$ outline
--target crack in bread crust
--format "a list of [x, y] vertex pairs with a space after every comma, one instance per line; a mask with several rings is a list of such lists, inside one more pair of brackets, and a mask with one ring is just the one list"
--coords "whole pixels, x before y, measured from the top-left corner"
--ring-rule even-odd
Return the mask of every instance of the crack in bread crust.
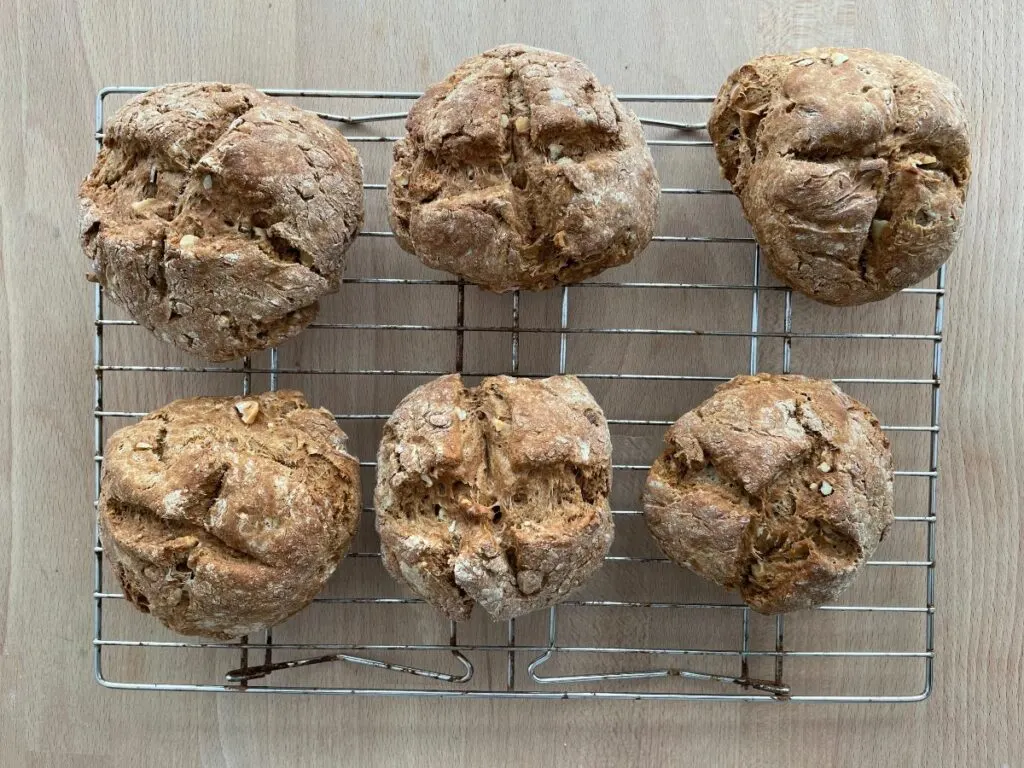
[[645, 519], [655, 539], [670, 558], [729, 589], [738, 590], [746, 603], [767, 614], [819, 605], [839, 595], [873, 551], [892, 521], [892, 470], [888, 444], [875, 418], [860, 404], [839, 391], [831, 382], [800, 377], [762, 374], [755, 377], [741, 376], [720, 387], [712, 398], [678, 420], [666, 435], [667, 448], [652, 468], [645, 492]]
[[612, 540], [612, 521], [607, 499], [610, 488], [610, 441], [604, 416], [583, 385], [573, 377], [556, 377], [540, 381], [494, 376], [467, 390], [457, 374], [432, 381], [407, 395], [386, 424], [378, 456], [377, 523], [384, 563], [388, 571], [453, 619], [467, 619], [475, 602], [496, 619], [509, 618], [560, 601], [600, 566]]

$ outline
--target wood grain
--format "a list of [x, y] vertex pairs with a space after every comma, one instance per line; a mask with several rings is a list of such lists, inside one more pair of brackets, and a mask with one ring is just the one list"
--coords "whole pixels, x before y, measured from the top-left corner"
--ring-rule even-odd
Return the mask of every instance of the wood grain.
[[[547, 3], [399, 2], [87, 2], [14, 0], [0, 4], [0, 239], [0, 763], [14, 765], [361, 765], [608, 765], [676, 763], [1014, 765], [1023, 751], [1022, 578], [1021, 467], [1024, 423], [1019, 414], [1024, 381], [1021, 255], [1024, 249], [1021, 125], [1021, 17], [1013, 2], [803, 0], [762, 2]], [[731, 68], [757, 53], [826, 44], [861, 45], [898, 52], [956, 79], [973, 115], [975, 172], [965, 235], [950, 265], [941, 459], [936, 693], [923, 704], [895, 706], [751, 706], [731, 704], [489, 702], [126, 693], [104, 690], [91, 679], [91, 493], [92, 300], [78, 246], [75, 188], [92, 163], [93, 96], [100, 86], [213, 78], [282, 87], [418, 88], [438, 78], [463, 56], [514, 40], [577, 54], [619, 92], [712, 92]], [[123, 397], [151, 404], [207, 383], [185, 380], [125, 388]], [[799, 351], [801, 364], [826, 374], [848, 359], [810, 346]], [[854, 329], [892, 319], [893, 305], [843, 319]], [[900, 353], [872, 347], [870, 363], [899, 369]], [[900, 416], [908, 406], [897, 397], [877, 392], [878, 407]], [[392, 340], [352, 352], [385, 361]], [[624, 408], [632, 394], [596, 393], [611, 409]], [[581, 350], [573, 365], [600, 365], [600, 351]], [[534, 305], [538, 324], [553, 320], [547, 301]], [[292, 354], [316, 355], [321, 342], [310, 340]], [[800, 305], [802, 322], [816, 323], [815, 307]], [[634, 363], [650, 349], [615, 350]], [[778, 308], [766, 307], [766, 322], [776, 322]]]

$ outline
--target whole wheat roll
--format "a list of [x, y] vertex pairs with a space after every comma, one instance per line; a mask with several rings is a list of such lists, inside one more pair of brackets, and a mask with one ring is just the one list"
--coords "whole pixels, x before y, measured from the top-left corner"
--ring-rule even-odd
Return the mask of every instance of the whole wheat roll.
[[605, 416], [584, 385], [572, 375], [538, 380], [501, 376], [484, 379], [477, 387], [466, 387], [459, 375], [447, 375], [426, 384], [406, 396], [386, 423], [378, 455], [376, 518], [384, 564], [390, 573], [453, 620], [468, 619], [475, 603], [497, 620], [511, 618], [558, 602], [583, 583], [600, 567], [613, 539], [613, 523], [608, 500], [611, 478], [611, 445]]
[[658, 218], [659, 181], [638, 119], [576, 58], [523, 45], [505, 45], [463, 61], [446, 79], [429, 87], [409, 111], [406, 136], [396, 144], [388, 186], [390, 221], [399, 245], [428, 266], [448, 271], [491, 291], [540, 290], [577, 281], [632, 260], [650, 241]]
[[707, 125], [723, 172], [737, 194], [773, 272], [788, 285], [818, 301], [833, 305], [854, 305], [883, 299], [926, 278], [950, 257], [961, 231], [971, 166], [967, 120], [960, 91], [949, 79], [904, 58], [864, 49], [820, 48], [797, 53], [760, 56], [733, 72], [719, 90]]
[[849, 586], [893, 522], [893, 470], [889, 444], [874, 414], [829, 381], [793, 375], [738, 376], [717, 388], [713, 396], [677, 420], [665, 435], [665, 450], [650, 470], [644, 494], [644, 516], [650, 532], [669, 558], [727, 589], [738, 591], [743, 600], [758, 612], [772, 614], [812, 607], [834, 600]]
[[327, 410], [310, 408], [300, 392], [284, 391], [241, 397], [202, 397], [175, 401], [111, 435], [105, 448], [99, 507], [100, 533], [106, 558], [118, 578], [128, 601], [179, 633], [225, 639], [262, 630], [287, 618], [313, 600], [337, 566], [356, 531], [361, 511], [358, 460], [346, 451], [347, 439]]
[[317, 316], [319, 298], [338, 290], [347, 251], [363, 221], [362, 172], [358, 155], [341, 134], [313, 114], [267, 96], [249, 86], [214, 83], [178, 83], [157, 88], [133, 98], [119, 110], [105, 128], [102, 147], [93, 169], [80, 188], [82, 246], [91, 263], [90, 276], [138, 322], [163, 340], [205, 360], [224, 361], [274, 346], [299, 333]]

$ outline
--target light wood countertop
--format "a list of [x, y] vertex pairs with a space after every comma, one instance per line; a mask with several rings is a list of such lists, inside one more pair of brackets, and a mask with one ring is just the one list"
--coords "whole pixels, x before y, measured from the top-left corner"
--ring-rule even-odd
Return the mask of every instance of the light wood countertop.
[[[0, 564], [0, 764], [15, 766], [443, 765], [462, 766], [741, 764], [1012, 765], [1022, 760], [1024, 575], [1021, 466], [1024, 462], [1024, 277], [1024, 184], [1022, 16], [1015, 2], [801, 0], [760, 2], [388, 2], [92, 2], [8, 0], [0, 5]], [[100, 86], [192, 80], [242, 81], [265, 87], [421, 89], [468, 55], [514, 40], [577, 55], [619, 93], [713, 93], [730, 70], [758, 53], [832, 44], [870, 47], [902, 54], [952, 77], [963, 89], [973, 125], [974, 170], [965, 233], [950, 264], [943, 394], [937, 584], [936, 689], [925, 703], [905, 705], [754, 705], [727, 703], [468, 701], [333, 697], [131, 693], [107, 690], [93, 682], [91, 666], [92, 580], [92, 291], [78, 244], [77, 185], [93, 163], [93, 102]], [[153, 404], [181, 393], [147, 388], [138, 398]]]

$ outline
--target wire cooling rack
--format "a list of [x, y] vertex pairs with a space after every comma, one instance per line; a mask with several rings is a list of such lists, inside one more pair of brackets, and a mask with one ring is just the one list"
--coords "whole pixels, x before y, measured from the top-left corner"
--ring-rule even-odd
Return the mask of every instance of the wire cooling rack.
[[[266, 92], [311, 109], [338, 126], [360, 150], [366, 170], [367, 224], [354, 248], [340, 296], [324, 303], [319, 320], [297, 340], [235, 366], [207, 367], [159, 344], [95, 290], [95, 490], [98, 497], [104, 440], [115, 430], [175, 397], [292, 387], [304, 389], [316, 405], [346, 404], [336, 416], [361, 457], [373, 456], [382, 423], [403, 394], [432, 377], [458, 369], [469, 378], [500, 373], [536, 376], [573, 372], [587, 383], [607, 411], [615, 449], [613, 504], [617, 541], [602, 571], [571, 601], [497, 626], [479, 614], [457, 627], [396, 585], [383, 571], [369, 507], [352, 550], [314, 604], [274, 630], [232, 642], [209, 642], [175, 635], [127, 605], [95, 539], [93, 670], [101, 685], [122, 689], [516, 698], [891, 702], [921, 701], [932, 691], [940, 380], [945, 268], [929, 287], [916, 287], [873, 307], [834, 311], [796, 296], [769, 276], [735, 199], [719, 178], [703, 123], [711, 96], [621, 95], [641, 115], [663, 184], [661, 230], [638, 260], [583, 284], [540, 293], [495, 297], [421, 266], [390, 240], [382, 198], [394, 135], [415, 92], [270, 90]], [[828, 376], [876, 409], [893, 444], [897, 463], [897, 523], [841, 603], [787, 616], [763, 617], [663, 558], [644, 531], [638, 503], [643, 478], [669, 424], [734, 374], [762, 370]], [[101, 144], [105, 110], [144, 87], [111, 87], [97, 94], [95, 133]], [[364, 500], [372, 497], [374, 461], [362, 461]], [[360, 304], [370, 319], [346, 314]]]

